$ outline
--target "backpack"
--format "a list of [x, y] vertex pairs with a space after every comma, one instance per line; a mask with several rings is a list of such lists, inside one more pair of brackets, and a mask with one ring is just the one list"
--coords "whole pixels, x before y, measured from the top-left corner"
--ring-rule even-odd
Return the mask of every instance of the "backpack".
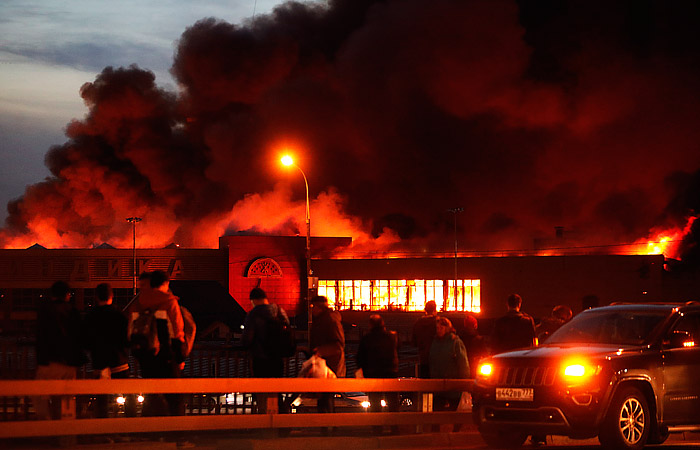
[[194, 345], [195, 338], [196, 334], [196, 324], [190, 311], [183, 306], [181, 304], [180, 307], [184, 323], [185, 344], [183, 351], [183, 357], [187, 357], [191, 352]]
[[158, 355], [160, 348], [160, 341], [158, 335], [157, 319], [155, 312], [147, 309], [137, 313], [133, 313], [129, 326], [130, 331], [129, 335], [132, 349], [138, 353], [149, 353], [152, 355]]
[[296, 352], [296, 345], [294, 333], [291, 327], [286, 321], [278, 309], [275, 317], [267, 321], [266, 338], [263, 347], [267, 355], [282, 357], [292, 357]]

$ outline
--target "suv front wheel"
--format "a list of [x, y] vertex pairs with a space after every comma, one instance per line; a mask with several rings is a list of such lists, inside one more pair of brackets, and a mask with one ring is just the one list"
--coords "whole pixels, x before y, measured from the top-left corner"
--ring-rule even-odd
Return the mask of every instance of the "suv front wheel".
[[649, 437], [652, 421], [649, 410], [648, 403], [643, 393], [637, 388], [630, 386], [621, 388], [614, 397], [600, 431], [599, 440], [603, 447], [609, 449], [618, 449], [639, 450], [645, 445]]

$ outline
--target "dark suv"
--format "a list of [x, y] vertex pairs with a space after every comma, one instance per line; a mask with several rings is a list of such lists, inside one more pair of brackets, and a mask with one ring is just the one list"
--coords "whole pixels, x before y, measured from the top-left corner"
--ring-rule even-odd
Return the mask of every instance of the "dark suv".
[[496, 355], [480, 363], [473, 393], [473, 417], [485, 441], [491, 447], [519, 447], [528, 436], [561, 435], [583, 439], [597, 436], [604, 447], [614, 449], [640, 449], [646, 444], [662, 443], [670, 432], [700, 430], [700, 348], [693, 339], [700, 339], [700, 304], [620, 304], [584, 311], [551, 335], [543, 345]]

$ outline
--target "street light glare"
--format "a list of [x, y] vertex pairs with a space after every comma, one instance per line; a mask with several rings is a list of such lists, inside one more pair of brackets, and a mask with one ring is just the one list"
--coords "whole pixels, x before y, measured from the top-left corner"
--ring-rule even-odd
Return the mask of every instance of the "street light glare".
[[282, 164], [286, 166], [290, 166], [294, 164], [293, 158], [291, 156], [287, 155], [286, 155], [281, 158], [281, 160]]

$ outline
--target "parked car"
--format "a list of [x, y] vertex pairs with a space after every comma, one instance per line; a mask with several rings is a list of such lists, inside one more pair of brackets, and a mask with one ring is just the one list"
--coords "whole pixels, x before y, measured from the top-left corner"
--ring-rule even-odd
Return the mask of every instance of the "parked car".
[[484, 361], [479, 366], [473, 394], [473, 418], [484, 440], [492, 447], [518, 447], [531, 435], [564, 435], [576, 439], [597, 438], [606, 449], [640, 449], [646, 444], [663, 444], [669, 433], [700, 428], [700, 345], [700, 304], [619, 304], [585, 311], [551, 335], [543, 346], [498, 354]]

